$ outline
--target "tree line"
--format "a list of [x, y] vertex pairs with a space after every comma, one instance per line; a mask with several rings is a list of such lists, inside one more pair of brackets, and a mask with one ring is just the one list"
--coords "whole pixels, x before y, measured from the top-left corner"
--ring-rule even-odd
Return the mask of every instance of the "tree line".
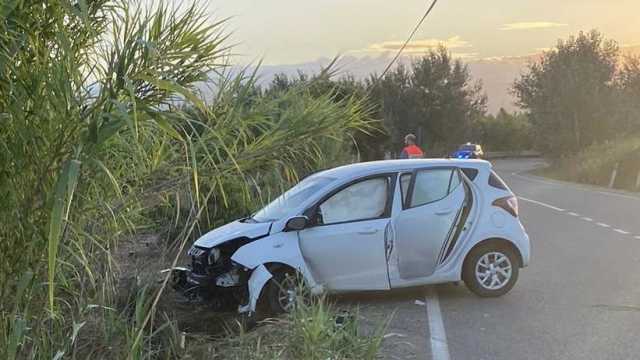
[[354, 134], [362, 160], [380, 159], [387, 153], [397, 153], [402, 145], [402, 138], [408, 133], [415, 133], [429, 156], [445, 156], [463, 142], [476, 142], [493, 151], [524, 150], [535, 149], [552, 158], [574, 153], [588, 146], [640, 131], [640, 58], [623, 56], [616, 42], [605, 38], [600, 32], [593, 30], [558, 41], [555, 48], [543, 53], [539, 60], [529, 63], [510, 89], [516, 104], [522, 110], [511, 113], [501, 108], [496, 115], [487, 113], [487, 99], [480, 81], [474, 79], [467, 66], [462, 60], [454, 58], [444, 46], [434, 49], [405, 65], [401, 64], [380, 78], [376, 73], [361, 81], [349, 76], [333, 79], [329, 70], [316, 75], [299, 74], [296, 78], [278, 74], [266, 88], [267, 93], [306, 83], [318, 95], [334, 88], [337, 100], [350, 96], [364, 97], [373, 110], [373, 118], [378, 119], [378, 131]]
[[551, 157], [560, 157], [578, 152], [589, 146], [611, 140], [640, 131], [640, 58], [622, 55], [618, 44], [614, 41], [605, 38], [602, 33], [595, 31], [582, 32], [565, 40], [559, 40], [555, 48], [544, 53], [540, 60], [528, 65], [523, 75], [514, 82], [513, 90], [519, 106], [525, 110], [532, 128], [531, 138], [535, 147]]

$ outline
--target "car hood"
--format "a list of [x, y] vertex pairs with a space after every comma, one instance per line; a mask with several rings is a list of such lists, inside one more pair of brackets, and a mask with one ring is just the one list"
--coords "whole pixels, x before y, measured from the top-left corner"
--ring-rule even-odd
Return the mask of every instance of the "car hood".
[[251, 239], [268, 235], [272, 222], [258, 223], [242, 222], [237, 220], [217, 228], [210, 231], [198, 239], [194, 244], [196, 246], [206, 248], [211, 248], [223, 243], [237, 238], [244, 237]]

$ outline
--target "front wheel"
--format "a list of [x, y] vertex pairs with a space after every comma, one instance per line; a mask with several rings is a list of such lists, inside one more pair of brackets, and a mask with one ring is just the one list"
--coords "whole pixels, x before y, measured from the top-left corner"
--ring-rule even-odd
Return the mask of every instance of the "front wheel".
[[277, 271], [267, 285], [265, 293], [265, 301], [268, 306], [271, 313], [275, 315], [292, 312], [296, 305], [296, 302], [299, 301], [298, 296], [301, 296], [299, 282], [298, 278], [294, 272], [290, 271]]
[[516, 255], [510, 248], [493, 244], [488, 244], [473, 249], [468, 255], [463, 267], [463, 280], [468, 288], [477, 295], [483, 297], [495, 297], [504, 295], [512, 289], [516, 282], [519, 274], [519, 269]]

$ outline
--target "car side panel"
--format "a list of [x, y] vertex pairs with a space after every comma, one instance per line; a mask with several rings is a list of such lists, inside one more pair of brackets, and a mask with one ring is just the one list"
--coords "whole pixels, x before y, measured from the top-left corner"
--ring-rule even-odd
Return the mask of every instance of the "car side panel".
[[299, 245], [298, 232], [279, 232], [245, 245], [238, 249], [231, 257], [233, 261], [250, 269], [254, 269], [263, 264], [272, 263], [282, 263], [298, 271], [304, 278], [307, 284], [314, 292], [322, 290], [317, 288], [317, 284], [314, 277], [309, 270], [302, 256]]

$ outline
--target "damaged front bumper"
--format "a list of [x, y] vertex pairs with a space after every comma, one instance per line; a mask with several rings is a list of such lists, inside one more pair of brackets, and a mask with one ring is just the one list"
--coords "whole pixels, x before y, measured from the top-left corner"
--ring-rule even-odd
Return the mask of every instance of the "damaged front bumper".
[[183, 295], [186, 301], [193, 304], [208, 306], [217, 311], [226, 311], [237, 309], [238, 313], [255, 313], [261, 291], [267, 282], [271, 279], [272, 275], [263, 264], [252, 270], [237, 266], [229, 271], [218, 274], [199, 274], [187, 267], [179, 267], [163, 270], [163, 272], [171, 272], [171, 285], [174, 290]]

